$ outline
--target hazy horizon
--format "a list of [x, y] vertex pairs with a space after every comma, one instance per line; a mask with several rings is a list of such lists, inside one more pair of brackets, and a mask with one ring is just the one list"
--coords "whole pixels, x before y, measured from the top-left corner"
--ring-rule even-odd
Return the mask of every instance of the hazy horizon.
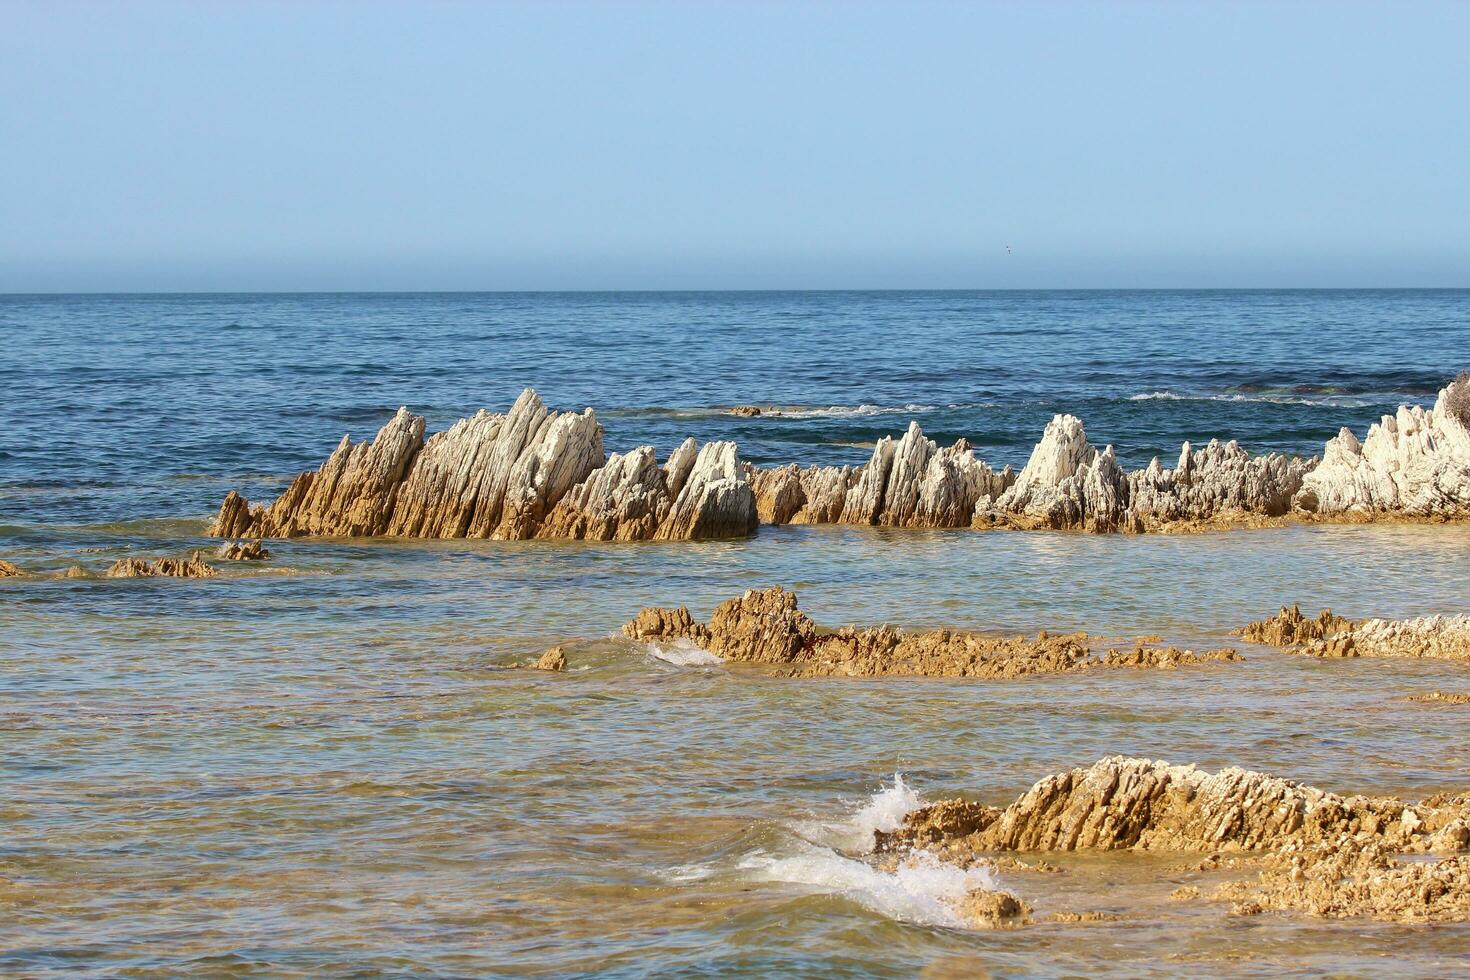
[[826, 4], [629, 2], [102, 4], [9, 0], [0, 45], [0, 127], [8, 134], [0, 180], [0, 293], [417, 292], [958, 289], [1463, 288], [1470, 285], [1470, 117], [1459, 104], [1470, 85], [1470, 5], [1455, 3], [1002, 3]]

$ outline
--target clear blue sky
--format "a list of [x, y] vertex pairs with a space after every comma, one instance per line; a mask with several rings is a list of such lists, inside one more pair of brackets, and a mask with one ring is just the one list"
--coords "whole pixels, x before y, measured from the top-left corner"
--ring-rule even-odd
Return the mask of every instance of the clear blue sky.
[[89, 2], [0, 0], [0, 291], [162, 290], [1470, 285], [1470, 2], [981, 2], [967, 3], [659, 2]]

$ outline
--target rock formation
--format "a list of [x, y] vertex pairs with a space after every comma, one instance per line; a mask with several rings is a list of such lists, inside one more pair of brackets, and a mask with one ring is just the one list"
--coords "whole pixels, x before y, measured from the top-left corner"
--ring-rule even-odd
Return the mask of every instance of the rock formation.
[[1408, 696], [1404, 700], [1412, 702], [1419, 702], [1438, 703], [1456, 705], [1470, 705], [1470, 693], [1448, 692], [1438, 690], [1425, 694]]
[[201, 559], [197, 551], [189, 559], [159, 558], [151, 562], [136, 558], [123, 558], [112, 565], [105, 573], [106, 578], [158, 577], [199, 578], [216, 577], [217, 571]]
[[[1440, 392], [1433, 410], [1406, 407], [1372, 427], [1361, 444], [1346, 428], [1327, 444], [1321, 462], [1273, 453], [1254, 457], [1233, 441], [1195, 448], [1186, 441], [1173, 469], [1156, 459], [1141, 470], [1125, 471], [1111, 446], [1094, 448], [1079, 418], [1055, 415], [1020, 473], [980, 461], [965, 439], [942, 448], [912, 422], [900, 438], [882, 437], [862, 466], [754, 466], [740, 463], [733, 443], [683, 444], [660, 467], [650, 446], [604, 457], [602, 428], [593, 411], [554, 413], [528, 388], [504, 416], [484, 411], [424, 440], [425, 420], [402, 409], [367, 443], [342, 442], [317, 471], [301, 474], [271, 505], [253, 507], [236, 493], [228, 494], [210, 531], [220, 538], [383, 535], [429, 538], [673, 540], [747, 536], [758, 524], [842, 524], [914, 528], [1061, 529], [1106, 532], [1176, 531], [1276, 525], [1293, 519], [1323, 521], [1470, 519], [1470, 377], [1463, 375]], [[759, 407], [739, 405], [730, 411], [749, 418]]]
[[555, 646], [544, 652], [538, 659], [534, 665], [535, 669], [552, 672], [561, 672], [567, 669], [567, 661], [563, 647]]
[[[875, 848], [883, 853], [921, 849], [963, 866], [986, 861], [992, 853], [1018, 851], [1131, 850], [1212, 854], [1237, 853], [1259, 856], [1265, 868], [1259, 881], [1227, 883], [1211, 897], [1235, 903], [1238, 914], [1277, 908], [1329, 916], [1366, 915], [1398, 921], [1470, 921], [1470, 856], [1404, 864], [1392, 860], [1397, 853], [1453, 853], [1470, 845], [1470, 796], [1432, 798], [1416, 805], [1385, 797], [1346, 797], [1276, 777], [1232, 767], [1213, 773], [1163, 762], [1113, 756], [1092, 765], [1045, 777], [1004, 809], [963, 800], [943, 801], [911, 812], [897, 831], [875, 833]], [[1182, 900], [1201, 896], [1195, 885], [1174, 892]]]
[[756, 526], [755, 499], [732, 443], [713, 442], [700, 449], [688, 439], [660, 469], [649, 446], [604, 458], [602, 427], [592, 411], [559, 413], [548, 410], [533, 389], [526, 389], [505, 415], [482, 412], [424, 440], [425, 420], [402, 409], [368, 442], [353, 444], [347, 436], [317, 471], [302, 474], [270, 505], [253, 507], [234, 491], [227, 496], [209, 533], [226, 538], [382, 535], [425, 538], [585, 538], [597, 540], [684, 539], [748, 536]]
[[886, 626], [823, 631], [797, 607], [796, 594], [775, 587], [761, 591], [751, 591], [717, 606], [708, 625], [695, 621], [687, 608], [646, 608], [622, 630], [629, 638], [642, 641], [688, 640], [730, 661], [780, 666], [790, 676], [941, 676], [995, 679], [1103, 668], [1167, 668], [1240, 659], [1231, 649], [1201, 653], [1173, 648], [1147, 647], [1141, 640], [1130, 650], [1107, 649], [1101, 657], [1090, 651], [1091, 638], [1082, 633], [1068, 635], [1002, 636], [961, 630], [938, 630], [908, 633]]
[[0, 578], [13, 577], [19, 577], [25, 574], [18, 566], [4, 560], [0, 560]]
[[235, 561], [254, 561], [265, 560], [270, 557], [270, 552], [264, 548], [260, 539], [249, 541], [239, 541], [227, 542], [219, 547], [214, 554], [221, 559]]
[[1398, 515], [1421, 518], [1458, 518], [1470, 515], [1470, 375], [1464, 373], [1439, 393], [1434, 408], [1404, 407], [1372, 426], [1361, 443], [1346, 427], [1326, 445], [1322, 462], [1306, 476], [1294, 502], [1301, 510], [1322, 514]]
[[1266, 620], [1251, 623], [1234, 632], [1249, 642], [1265, 643], [1293, 652], [1324, 658], [1380, 657], [1387, 658], [1426, 658], [1470, 661], [1470, 616], [1434, 616], [1403, 620], [1370, 619], [1355, 621], [1333, 615], [1329, 610], [1323, 610], [1316, 619], [1306, 619], [1295, 605]]

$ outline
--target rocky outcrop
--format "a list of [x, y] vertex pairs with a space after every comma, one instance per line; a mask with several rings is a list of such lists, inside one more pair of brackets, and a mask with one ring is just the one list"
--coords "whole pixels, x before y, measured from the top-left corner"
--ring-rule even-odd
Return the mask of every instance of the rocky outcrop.
[[189, 559], [167, 558], [160, 558], [151, 562], [136, 558], [122, 558], [106, 570], [105, 577], [113, 578], [162, 577], [191, 578], [203, 578], [214, 577], [218, 574], [216, 569], [204, 562], [196, 551]]
[[300, 475], [271, 505], [251, 507], [237, 492], [228, 494], [209, 533], [217, 537], [374, 536], [499, 539], [568, 538], [599, 540], [678, 540], [742, 536], [753, 532], [757, 522], [754, 496], [731, 442], [715, 442], [700, 448], [688, 439], [660, 469], [649, 446], [604, 458], [602, 426], [590, 408], [580, 413], [549, 411], [533, 389], [526, 389], [504, 416], [481, 411], [424, 440], [425, 420], [402, 409], [368, 442], [353, 444], [347, 436], [317, 471]]
[[752, 479], [762, 520], [772, 523], [816, 524], [835, 523], [900, 527], [949, 528], [970, 526], [976, 503], [984, 496], [1002, 493], [1015, 477], [1008, 467], [998, 472], [977, 458], [964, 439], [945, 449], [925, 437], [917, 423], [912, 423], [897, 442], [888, 436], [878, 441], [868, 462], [860, 467], [815, 466], [803, 469], [793, 466], [755, 472]]
[[1197, 451], [1186, 441], [1174, 469], [1164, 469], [1156, 458], [1145, 469], [1128, 474], [1119, 465], [1111, 446], [1099, 451], [1088, 443], [1081, 421], [1067, 414], [1054, 417], [1015, 484], [995, 501], [982, 501], [975, 512], [976, 527], [996, 527], [1074, 529], [1094, 532], [1172, 530], [1201, 526], [1251, 524], [1285, 516], [1309, 466], [1308, 462], [1274, 453], [1253, 458], [1233, 441], [1222, 445], [1216, 439]]
[[1464, 373], [1439, 393], [1434, 408], [1404, 407], [1370, 427], [1362, 442], [1346, 427], [1326, 445], [1323, 460], [1305, 478], [1294, 502], [1301, 510], [1318, 514], [1395, 515], [1436, 519], [1470, 517], [1470, 377]]
[[1308, 619], [1294, 606], [1267, 620], [1251, 623], [1234, 632], [1248, 641], [1268, 644], [1293, 652], [1324, 658], [1380, 657], [1385, 658], [1425, 658], [1470, 661], [1470, 616], [1435, 616], [1401, 620], [1370, 619], [1355, 621], [1336, 616], [1326, 609], [1315, 619]]
[[1470, 705], [1470, 693], [1454, 692], [1447, 692], [1438, 690], [1425, 694], [1408, 696], [1404, 700], [1412, 702], [1439, 703], [1453, 705]]
[[4, 560], [0, 560], [0, 578], [15, 577], [19, 577], [26, 574], [17, 566]]
[[646, 608], [622, 630], [629, 638], [642, 641], [688, 640], [729, 661], [779, 666], [789, 676], [940, 676], [996, 679], [1104, 668], [1167, 668], [1240, 659], [1231, 649], [1198, 653], [1171, 647], [1148, 647], [1141, 640], [1128, 650], [1109, 649], [1095, 655], [1087, 634], [1020, 636], [1006, 636], [959, 630], [904, 632], [888, 626], [823, 631], [798, 608], [796, 595], [777, 587], [752, 591], [717, 606], [708, 625], [696, 621], [686, 608]]
[[567, 668], [567, 660], [563, 647], [555, 646], [544, 652], [534, 664], [534, 669], [551, 672], [564, 672]]
[[215, 552], [216, 556], [224, 560], [237, 561], [254, 561], [267, 560], [270, 556], [269, 550], [264, 548], [260, 539], [249, 541], [236, 541], [223, 543]]
[[[221, 538], [384, 535], [427, 538], [576, 538], [608, 541], [737, 537], [751, 533], [757, 524], [840, 524], [912, 528], [1057, 529], [1108, 532], [1184, 531], [1278, 525], [1291, 520], [1329, 521], [1470, 519], [1470, 377], [1461, 377], [1441, 392], [1434, 409], [1404, 408], [1372, 427], [1362, 444], [1347, 429], [1327, 444], [1322, 462], [1275, 453], [1253, 456], [1233, 441], [1183, 446], [1173, 469], [1155, 459], [1142, 470], [1126, 471], [1111, 446], [1093, 447], [1078, 417], [1055, 415], [1021, 472], [989, 466], [964, 439], [942, 448], [913, 422], [899, 438], [882, 437], [862, 466], [758, 467], [740, 463], [734, 443], [682, 444], [661, 467], [647, 445], [604, 458], [603, 430], [593, 411], [554, 413], [528, 388], [504, 416], [483, 411], [424, 441], [425, 420], [402, 409], [368, 442], [353, 444], [347, 437], [316, 472], [301, 474], [271, 505], [253, 507], [236, 493], [228, 494], [210, 531]], [[731, 410], [749, 418], [757, 405]]]
[[[1232, 767], [1214, 773], [1158, 761], [1113, 756], [1092, 765], [1045, 777], [1004, 809], [963, 800], [944, 801], [913, 811], [898, 830], [875, 833], [875, 849], [887, 853], [919, 849], [964, 866], [987, 861], [995, 852], [1105, 850], [1200, 853], [1214, 855], [1206, 867], [1218, 867], [1220, 853], [1256, 854], [1265, 868], [1258, 881], [1226, 883], [1210, 897], [1235, 903], [1235, 912], [1247, 915], [1271, 907], [1325, 916], [1365, 915], [1397, 921], [1464, 921], [1470, 918], [1470, 856], [1405, 864], [1393, 859], [1400, 853], [1453, 853], [1470, 845], [1470, 797], [1433, 798], [1416, 805], [1388, 797], [1343, 796], [1273, 776]], [[1203, 896], [1199, 887], [1190, 884], [1173, 892], [1182, 901]]]

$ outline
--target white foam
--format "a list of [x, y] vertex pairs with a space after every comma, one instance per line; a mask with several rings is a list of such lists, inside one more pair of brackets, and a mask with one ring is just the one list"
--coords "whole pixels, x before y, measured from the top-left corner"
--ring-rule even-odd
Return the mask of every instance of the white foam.
[[936, 407], [929, 405], [911, 404], [895, 407], [888, 407], [869, 404], [861, 404], [857, 406], [795, 407], [777, 409], [775, 413], [785, 417], [800, 418], [831, 417], [857, 417], [934, 411]]
[[798, 832], [811, 842], [851, 853], [864, 854], [873, 850], [875, 831], [891, 832], [901, 827], [907, 815], [922, 806], [921, 796], [907, 784], [901, 774], [895, 774], [892, 784], [875, 793], [856, 811], [842, 820], [831, 822], [810, 821], [797, 826]]
[[1266, 395], [1254, 396], [1238, 393], [1207, 395], [1179, 394], [1166, 389], [1129, 396], [1129, 401], [1153, 401], [1157, 400], [1180, 401], [1201, 401], [1295, 405], [1318, 407], [1353, 408], [1366, 407], [1375, 403], [1366, 399], [1340, 395], [1327, 395], [1315, 397], [1282, 395]]
[[718, 666], [724, 662], [721, 658], [686, 639], [681, 638], [663, 643], [652, 642], [647, 645], [647, 651], [650, 656], [663, 662], [682, 667], [695, 667]]
[[884, 871], [815, 844], [801, 841], [794, 852], [783, 856], [759, 851], [743, 860], [739, 866], [757, 880], [806, 885], [819, 894], [838, 894], [892, 919], [925, 925], [961, 928], [966, 924], [954, 905], [973, 889], [997, 887], [989, 869], [979, 866], [966, 869], [943, 863], [928, 853], [919, 852], [891, 871]]

